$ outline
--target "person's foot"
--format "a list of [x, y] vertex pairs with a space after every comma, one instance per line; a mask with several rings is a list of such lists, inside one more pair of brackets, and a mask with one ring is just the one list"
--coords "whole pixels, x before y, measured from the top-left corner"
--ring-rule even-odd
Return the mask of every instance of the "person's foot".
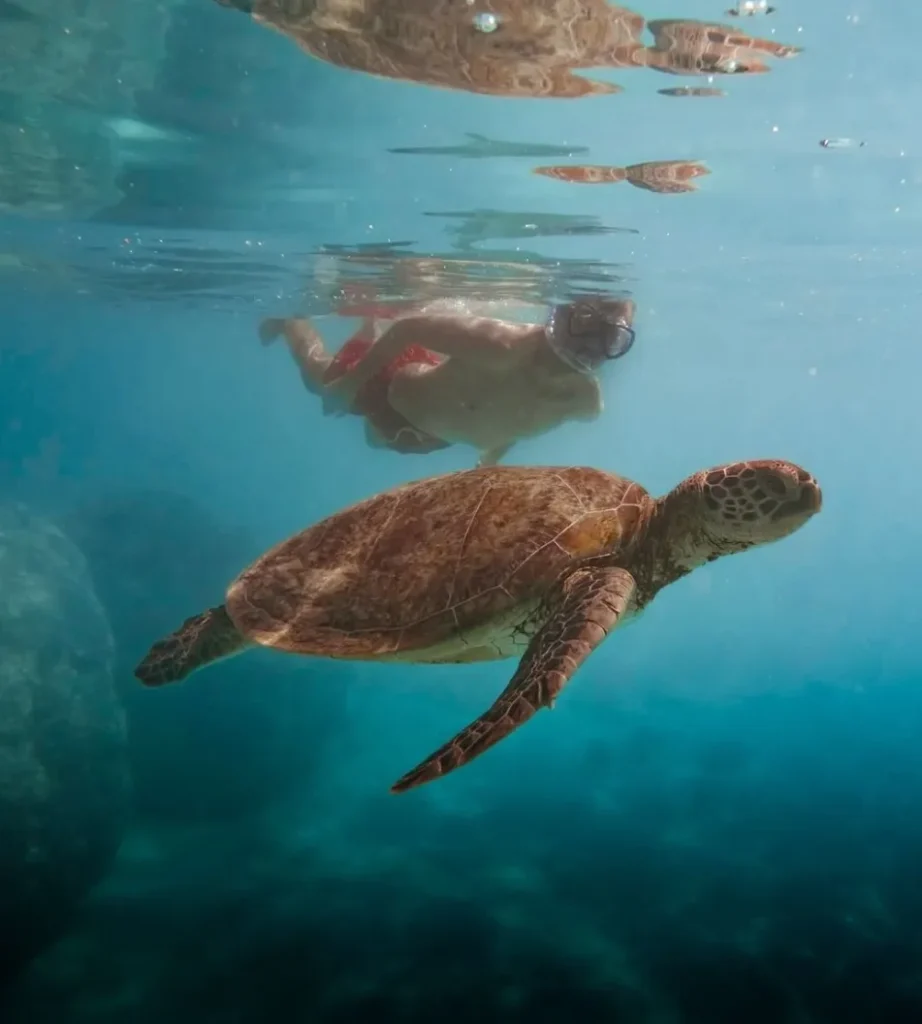
[[320, 336], [306, 320], [297, 320], [293, 322], [280, 318], [265, 318], [259, 325], [258, 332], [261, 342], [265, 347], [270, 345], [283, 333], [291, 322], [293, 329], [289, 335], [289, 343], [306, 360], [314, 364], [318, 374], [322, 375], [330, 361]]
[[259, 337], [263, 346], [267, 346], [273, 343], [283, 332], [285, 323], [284, 319], [278, 318], [266, 318], [259, 324], [258, 331]]

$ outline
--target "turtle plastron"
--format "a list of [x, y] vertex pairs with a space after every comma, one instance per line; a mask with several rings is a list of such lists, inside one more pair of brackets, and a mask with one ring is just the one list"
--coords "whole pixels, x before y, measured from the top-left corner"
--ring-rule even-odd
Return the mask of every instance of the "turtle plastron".
[[453, 771], [474, 759], [527, 721], [541, 708], [553, 707], [558, 695], [582, 663], [616, 626], [629, 609], [635, 589], [634, 577], [623, 568], [594, 567], [576, 570], [562, 581], [549, 618], [532, 639], [512, 679], [491, 708], [393, 785], [390, 790], [396, 793], [405, 791]]

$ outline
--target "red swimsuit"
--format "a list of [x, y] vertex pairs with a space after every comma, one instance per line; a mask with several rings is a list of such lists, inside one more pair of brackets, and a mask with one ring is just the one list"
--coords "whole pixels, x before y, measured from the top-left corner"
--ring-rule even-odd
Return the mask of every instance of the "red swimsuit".
[[[388, 448], [404, 454], [423, 454], [448, 447], [451, 444], [419, 430], [391, 406], [388, 395], [390, 382], [398, 370], [412, 364], [438, 365], [442, 360], [437, 354], [423, 347], [414, 345], [408, 347], [394, 360], [378, 373], [361, 388], [351, 409], [354, 414], [366, 417], [384, 439]], [[364, 328], [344, 343], [335, 355], [324, 376], [324, 385], [332, 383], [360, 362], [374, 343], [374, 336]], [[394, 310], [390, 307], [384, 307], [376, 313], [393, 319]], [[362, 316], [373, 316], [364, 306]]]

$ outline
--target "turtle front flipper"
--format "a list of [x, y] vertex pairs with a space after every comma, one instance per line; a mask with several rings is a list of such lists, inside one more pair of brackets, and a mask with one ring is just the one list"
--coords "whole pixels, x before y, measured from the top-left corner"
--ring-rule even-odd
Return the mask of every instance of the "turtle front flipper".
[[552, 707], [559, 693], [581, 664], [617, 624], [628, 608], [635, 586], [634, 578], [627, 571], [617, 568], [579, 569], [563, 581], [555, 608], [547, 621], [532, 639], [511, 681], [490, 709], [390, 787], [393, 793], [403, 792], [445, 775], [469, 762], [502, 739], [544, 707]]
[[159, 686], [167, 683], [180, 681], [196, 670], [210, 663], [233, 655], [251, 645], [250, 641], [235, 627], [224, 606], [220, 605], [188, 619], [175, 631], [155, 644], [134, 671], [135, 676], [147, 686]]

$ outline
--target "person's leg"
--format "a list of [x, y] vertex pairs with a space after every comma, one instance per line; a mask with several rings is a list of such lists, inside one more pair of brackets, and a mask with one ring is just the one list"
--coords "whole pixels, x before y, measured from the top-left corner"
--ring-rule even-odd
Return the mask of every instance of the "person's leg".
[[306, 388], [314, 394], [322, 394], [325, 375], [332, 361], [332, 357], [327, 352], [320, 335], [307, 319], [297, 318], [282, 319], [270, 318], [262, 321], [259, 328], [259, 335], [263, 345], [269, 345], [280, 335], [284, 337], [292, 357], [298, 366]]

